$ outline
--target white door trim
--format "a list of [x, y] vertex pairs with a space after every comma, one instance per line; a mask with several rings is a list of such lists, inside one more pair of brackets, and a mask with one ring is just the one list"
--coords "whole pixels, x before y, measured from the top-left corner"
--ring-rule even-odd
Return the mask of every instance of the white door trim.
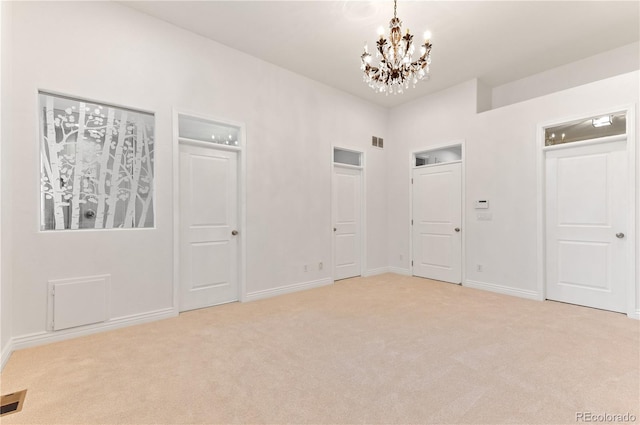
[[[180, 143], [209, 147], [213, 149], [226, 150], [233, 150], [238, 152], [238, 219], [239, 226], [238, 253], [238, 266], [239, 302], [247, 301], [246, 276], [246, 157], [246, 127], [244, 123], [219, 118], [196, 113], [183, 109], [173, 108], [173, 144], [172, 148], [173, 174], [172, 182], [173, 186], [173, 298], [173, 309], [175, 314], [179, 314], [180, 278], [180, 197], [179, 183]], [[178, 114], [195, 117], [237, 127], [241, 129], [237, 147], [230, 147], [225, 145], [209, 144], [205, 142], [179, 137]]]
[[[461, 146], [461, 161], [451, 161], [461, 163], [461, 223], [462, 227], [461, 254], [461, 285], [465, 286], [466, 276], [466, 235], [467, 228], [466, 205], [466, 189], [465, 138], [444, 143], [428, 146], [421, 149], [415, 149], [410, 153], [409, 162], [409, 177], [408, 181], [409, 189], [409, 218], [407, 221], [409, 240], [409, 256], [408, 260], [409, 264], [409, 275], [413, 277], [413, 227], [411, 221], [413, 218], [413, 187], [412, 183], [413, 173], [413, 169], [416, 168], [415, 163], [416, 154], [457, 146]], [[425, 167], [444, 165], [451, 163], [450, 162], [420, 166]]]
[[622, 106], [605, 108], [570, 117], [539, 123], [537, 127], [536, 144], [537, 206], [537, 299], [546, 300], [546, 239], [545, 234], [546, 228], [545, 213], [546, 209], [545, 196], [545, 163], [546, 151], [553, 149], [560, 149], [595, 143], [606, 143], [611, 141], [620, 140], [619, 136], [608, 137], [581, 142], [571, 143], [549, 147], [545, 147], [545, 128], [583, 119], [593, 116], [609, 114], [613, 112], [626, 112], [626, 138], [628, 169], [628, 190], [627, 197], [630, 207], [627, 213], [627, 228], [625, 233], [628, 237], [627, 252], [627, 269], [626, 273], [627, 281], [626, 295], [627, 301], [627, 316], [631, 318], [640, 319], [640, 306], [636, 306], [636, 300], [640, 277], [636, 278], [636, 265], [637, 261], [636, 252], [636, 193], [637, 189], [636, 176], [636, 105], [624, 105]]
[[[330, 263], [331, 271], [331, 279], [335, 284], [335, 238], [333, 230], [335, 221], [333, 205], [334, 177], [334, 167], [341, 167], [347, 169], [361, 169], [361, 214], [360, 218], [361, 222], [360, 241], [360, 276], [365, 276], [367, 268], [367, 245], [366, 202], [367, 196], [366, 187], [366, 155], [364, 151], [357, 148], [340, 145], [333, 145], [332, 143], [330, 153], [330, 181], [331, 186], [329, 208], [329, 215], [331, 219], [329, 231], [331, 235], [331, 259]], [[361, 154], [361, 166], [356, 166], [334, 162], [334, 148], [350, 151]]]

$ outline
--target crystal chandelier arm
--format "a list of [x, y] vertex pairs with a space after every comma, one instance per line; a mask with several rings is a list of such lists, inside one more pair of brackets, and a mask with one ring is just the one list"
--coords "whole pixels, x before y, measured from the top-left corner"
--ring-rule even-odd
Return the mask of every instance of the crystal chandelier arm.
[[427, 41], [421, 46], [424, 48], [424, 52], [421, 56], [421, 59], [425, 59], [426, 60], [430, 55], [432, 44], [428, 41]]
[[408, 31], [402, 39], [404, 43], [405, 46], [404, 47], [405, 55], [410, 54], [411, 51], [410, 50], [412, 45], [413, 37]]
[[388, 43], [386, 39], [382, 38], [377, 41], [377, 49], [382, 58], [382, 60], [388, 63], [389, 62], [387, 53], [388, 49]]
[[379, 72], [379, 68], [374, 66], [366, 65], [365, 73], [366, 72], [370, 76], [372, 77]]

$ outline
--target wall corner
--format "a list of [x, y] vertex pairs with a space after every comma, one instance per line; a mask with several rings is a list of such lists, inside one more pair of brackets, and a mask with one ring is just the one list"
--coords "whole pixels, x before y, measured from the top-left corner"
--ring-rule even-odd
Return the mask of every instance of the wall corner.
[[479, 113], [487, 111], [492, 109], [492, 87], [484, 83], [478, 79], [476, 79], [476, 112]]

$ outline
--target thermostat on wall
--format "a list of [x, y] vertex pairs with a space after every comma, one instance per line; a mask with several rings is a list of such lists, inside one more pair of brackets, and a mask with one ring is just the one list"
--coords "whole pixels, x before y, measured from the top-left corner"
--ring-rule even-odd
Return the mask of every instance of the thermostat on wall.
[[475, 209], [488, 209], [489, 207], [489, 201], [487, 200], [478, 200], [476, 201], [475, 202]]

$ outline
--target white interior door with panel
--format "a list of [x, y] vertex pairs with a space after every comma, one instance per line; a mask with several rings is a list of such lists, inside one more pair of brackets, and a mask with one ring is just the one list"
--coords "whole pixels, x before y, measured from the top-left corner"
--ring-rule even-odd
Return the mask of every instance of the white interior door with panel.
[[348, 166], [334, 165], [333, 180], [333, 198], [334, 236], [334, 281], [361, 275], [362, 201], [362, 169]]
[[625, 234], [628, 209], [627, 196], [628, 190], [626, 140], [547, 150], [545, 159], [546, 201], [546, 298], [559, 301], [620, 312], [626, 312], [626, 289], [627, 251]]
[[210, 148], [181, 142], [179, 179], [180, 185], [180, 303], [180, 311], [195, 309], [235, 301], [239, 299], [238, 270], [238, 180], [238, 152], [230, 150], [216, 149], [213, 143]]
[[462, 239], [461, 235], [462, 199], [462, 166], [461, 162], [443, 164], [427, 165], [413, 169], [412, 190], [412, 233], [413, 275], [458, 284], [462, 282]]

